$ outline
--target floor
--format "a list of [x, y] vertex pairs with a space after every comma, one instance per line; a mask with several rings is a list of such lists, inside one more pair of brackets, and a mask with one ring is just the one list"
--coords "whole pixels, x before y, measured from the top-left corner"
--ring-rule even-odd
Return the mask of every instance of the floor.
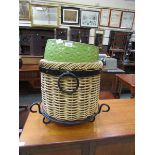
[[[41, 101], [41, 94], [39, 93], [35, 93], [33, 94], [24, 94], [26, 95], [22, 94], [24, 95], [19, 95], [19, 104], [22, 105], [30, 105], [35, 102]], [[130, 98], [130, 94], [128, 93], [125, 93], [121, 94], [120, 98]]]

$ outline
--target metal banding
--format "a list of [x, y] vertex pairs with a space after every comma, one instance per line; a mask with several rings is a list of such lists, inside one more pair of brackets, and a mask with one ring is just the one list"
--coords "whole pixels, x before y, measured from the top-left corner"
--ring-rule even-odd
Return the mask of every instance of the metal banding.
[[[78, 77], [87, 77], [96, 75], [100, 74], [100, 70], [96, 70], [90, 71], [86, 70], [88, 71], [77, 71], [73, 70], [75, 71], [70, 71], [69, 72], [74, 74]], [[40, 66], [40, 68], [39, 66], [40, 72], [47, 74], [53, 75], [54, 76], [58, 76], [64, 73], [65, 72], [69, 71], [68, 70], [63, 70], [49, 69], [45, 68]]]

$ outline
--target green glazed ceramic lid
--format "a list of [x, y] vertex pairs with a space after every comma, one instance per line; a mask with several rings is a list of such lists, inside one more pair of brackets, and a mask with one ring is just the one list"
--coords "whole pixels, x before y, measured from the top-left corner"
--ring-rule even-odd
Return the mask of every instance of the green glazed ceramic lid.
[[54, 39], [48, 39], [47, 42], [44, 55], [44, 59], [48, 60], [49, 61], [66, 62], [80, 63], [83, 62], [95, 62], [99, 60], [99, 52], [98, 47], [95, 47], [97, 46], [82, 43], [70, 41], [67, 41], [59, 39], [58, 40]]

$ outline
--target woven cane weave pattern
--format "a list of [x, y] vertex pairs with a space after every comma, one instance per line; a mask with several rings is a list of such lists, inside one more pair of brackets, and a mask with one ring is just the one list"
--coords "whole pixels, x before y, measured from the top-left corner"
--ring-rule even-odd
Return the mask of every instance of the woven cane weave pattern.
[[[59, 90], [58, 86], [58, 82], [59, 76], [54, 76], [49, 74], [43, 73], [41, 73], [41, 84], [42, 98], [42, 102], [44, 109], [47, 113], [48, 115], [57, 119], [64, 120], [72, 121], [77, 120], [81, 120], [87, 118], [87, 117], [92, 115], [97, 112], [98, 108], [98, 102], [100, 83], [100, 74], [96, 75], [87, 77], [78, 77], [79, 81], [79, 86], [77, 90], [77, 91], [72, 94], [68, 94], [63, 92]], [[70, 76], [66, 76], [62, 78], [60, 82], [62, 87], [66, 90], [73, 90], [76, 86], [77, 84], [75, 78], [69, 77]], [[45, 68], [45, 63], [44, 66]], [[48, 66], [47, 64], [46, 67]]]
[[50, 68], [54, 69], [58, 69], [69, 70], [99, 70], [103, 68], [103, 65], [101, 61], [96, 62], [92, 63], [72, 63], [64, 62], [66, 63], [62, 62], [58, 62], [48, 61], [44, 59], [43, 58], [40, 62], [40, 66], [43, 67], [47, 68], [48, 69], [52, 69]]

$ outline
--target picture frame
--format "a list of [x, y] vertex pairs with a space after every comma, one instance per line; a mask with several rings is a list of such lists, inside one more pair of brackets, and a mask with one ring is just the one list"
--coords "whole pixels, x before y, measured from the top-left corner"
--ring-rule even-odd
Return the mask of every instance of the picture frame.
[[35, 26], [40, 27], [58, 27], [59, 23], [59, 18], [58, 20], [59, 16], [58, 7], [56, 6], [43, 5], [37, 4], [32, 4], [31, 7], [31, 25], [35, 27]]
[[97, 28], [98, 26], [99, 15], [99, 11], [95, 11], [85, 10], [81, 10], [81, 22], [80, 23], [81, 27], [86, 27]]
[[122, 14], [122, 10], [117, 10], [111, 9], [110, 12], [110, 16], [109, 27], [120, 28], [121, 18]]
[[61, 10], [61, 24], [74, 25], [79, 25], [80, 13], [80, 9], [79, 8], [71, 7], [63, 7], [62, 5]]
[[19, 19], [22, 20], [30, 20], [30, 2], [28, 1], [19, 1]]
[[121, 24], [120, 28], [127, 29], [132, 29], [134, 21], [135, 13], [133, 12], [127, 11], [123, 11], [122, 15]]
[[109, 25], [110, 9], [106, 8], [102, 8], [100, 12], [99, 23], [100, 26], [103, 26], [108, 27]]

